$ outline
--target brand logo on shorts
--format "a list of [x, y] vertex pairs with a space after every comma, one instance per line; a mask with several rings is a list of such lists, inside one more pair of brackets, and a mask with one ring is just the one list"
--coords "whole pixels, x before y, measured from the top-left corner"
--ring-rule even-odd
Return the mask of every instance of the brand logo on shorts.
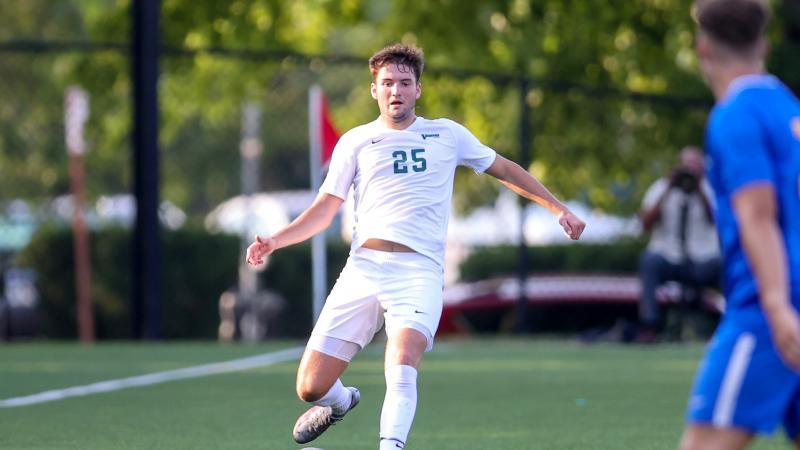
[[795, 117], [791, 120], [790, 125], [790, 127], [795, 137], [799, 142], [800, 140], [800, 117]]
[[420, 311], [415, 309], [414, 312], [414, 313], [419, 314], [427, 314], [423, 311]]

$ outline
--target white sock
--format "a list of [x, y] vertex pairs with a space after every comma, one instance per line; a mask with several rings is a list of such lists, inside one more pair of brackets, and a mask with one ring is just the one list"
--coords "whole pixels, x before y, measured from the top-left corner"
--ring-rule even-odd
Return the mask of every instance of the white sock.
[[345, 412], [350, 405], [351, 399], [351, 391], [343, 385], [340, 379], [337, 379], [333, 386], [330, 389], [323, 397], [312, 403], [319, 406], [328, 406], [332, 407], [334, 413], [340, 414]]
[[380, 424], [380, 450], [388, 449], [395, 450], [403, 448], [412, 425], [415, 413], [417, 401], [417, 371], [414, 367], [407, 365], [398, 365], [387, 368], [385, 375], [387, 388], [382, 410]]

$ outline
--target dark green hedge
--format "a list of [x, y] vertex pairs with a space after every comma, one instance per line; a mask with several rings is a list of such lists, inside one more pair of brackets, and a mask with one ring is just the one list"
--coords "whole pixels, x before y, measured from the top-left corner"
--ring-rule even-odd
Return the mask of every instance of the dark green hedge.
[[[177, 231], [163, 230], [161, 235], [163, 244], [163, 291], [164, 337], [216, 339], [219, 322], [218, 301], [222, 293], [237, 286], [240, 245], [238, 236], [211, 234], [201, 229], [185, 229]], [[32, 268], [37, 272], [42, 316], [42, 335], [52, 338], [73, 338], [77, 336], [72, 237], [70, 229], [61, 227], [47, 227], [40, 230], [17, 259], [17, 265]], [[97, 336], [101, 339], [122, 339], [131, 337], [130, 293], [131, 289], [131, 231], [123, 229], [106, 229], [92, 232], [90, 238], [92, 269], [92, 294]], [[311, 305], [310, 245], [306, 243], [280, 250], [271, 257], [268, 268], [260, 274], [261, 287], [276, 291], [287, 300], [287, 306], [279, 318], [281, 335], [300, 337], [307, 334], [311, 325]], [[333, 284], [347, 257], [348, 247], [341, 243], [328, 245], [329, 287]]]
[[[166, 338], [216, 338], [219, 321], [218, 297], [225, 291], [236, 287], [240, 249], [239, 236], [211, 234], [199, 228], [162, 232], [164, 262], [163, 267], [164, 334]], [[53, 338], [73, 338], [77, 335], [75, 297], [71, 230], [61, 227], [48, 227], [39, 231], [29, 245], [17, 258], [17, 265], [33, 268], [37, 272], [43, 318], [42, 335]], [[107, 229], [92, 232], [90, 238], [92, 265], [92, 295], [98, 339], [125, 339], [131, 336], [130, 296], [131, 280], [131, 231], [123, 229]], [[271, 256], [268, 267], [260, 275], [261, 288], [277, 291], [286, 301], [286, 307], [272, 325], [273, 335], [292, 337], [307, 336], [311, 326], [311, 271], [310, 243], [305, 243], [280, 250]], [[636, 272], [639, 254], [644, 246], [644, 240], [624, 240], [606, 244], [574, 244], [529, 248], [530, 272]], [[463, 282], [516, 274], [519, 255], [515, 245], [476, 249], [460, 267]], [[328, 287], [333, 285], [347, 258], [348, 246], [340, 242], [328, 245]]]
[[[527, 253], [530, 272], [615, 273], [633, 273], [637, 271], [639, 256], [647, 242], [642, 239], [625, 239], [607, 243], [579, 243], [559, 245], [530, 247]], [[480, 248], [472, 252], [460, 267], [461, 279], [465, 281], [474, 281], [499, 276], [516, 275], [519, 262], [519, 253], [518, 246], [504, 246]]]
[[[163, 265], [164, 335], [169, 338], [214, 337], [218, 323], [218, 299], [221, 292], [236, 283], [239, 243], [236, 237], [209, 234], [201, 230], [164, 231], [162, 235], [164, 261]], [[72, 237], [70, 229], [50, 226], [39, 231], [17, 260], [18, 265], [33, 268], [37, 273], [43, 322], [42, 331], [45, 336], [56, 338], [71, 338], [77, 336]], [[92, 298], [98, 338], [129, 338], [131, 334], [130, 304], [132, 247], [130, 230], [121, 229], [106, 229], [90, 233], [92, 276]]]

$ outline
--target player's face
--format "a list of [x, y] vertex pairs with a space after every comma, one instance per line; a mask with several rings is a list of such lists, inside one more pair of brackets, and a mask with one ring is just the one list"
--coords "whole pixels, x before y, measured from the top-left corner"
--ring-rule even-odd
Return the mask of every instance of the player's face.
[[381, 115], [392, 125], [407, 126], [415, 119], [415, 104], [421, 93], [421, 86], [418, 82], [412, 68], [404, 65], [389, 64], [379, 69], [371, 88], [372, 97], [377, 100]]

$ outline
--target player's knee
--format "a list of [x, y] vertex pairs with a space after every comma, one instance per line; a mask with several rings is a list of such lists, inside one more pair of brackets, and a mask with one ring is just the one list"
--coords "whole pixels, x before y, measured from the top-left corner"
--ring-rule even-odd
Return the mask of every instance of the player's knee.
[[387, 344], [385, 359], [386, 367], [397, 365], [406, 365], [414, 367], [418, 367], [428, 344], [428, 339], [423, 333], [415, 329], [405, 328], [392, 336]]
[[690, 426], [684, 433], [679, 450], [714, 450], [728, 448], [722, 445], [724, 442], [719, 435], [715, 438], [714, 430], [710, 428], [704, 427]]
[[422, 355], [413, 352], [401, 351], [397, 351], [391, 355], [387, 364], [387, 367], [397, 365], [405, 365], [415, 367], [419, 365]]
[[679, 450], [735, 450], [744, 449], [750, 441], [752, 437], [749, 433], [742, 431], [730, 429], [715, 429], [710, 427], [700, 426], [690, 426], [685, 432], [681, 440]]
[[691, 437], [686, 434], [685, 433], [680, 442], [679, 449], [680, 450], [694, 450], [696, 447], [694, 442], [691, 438]]

